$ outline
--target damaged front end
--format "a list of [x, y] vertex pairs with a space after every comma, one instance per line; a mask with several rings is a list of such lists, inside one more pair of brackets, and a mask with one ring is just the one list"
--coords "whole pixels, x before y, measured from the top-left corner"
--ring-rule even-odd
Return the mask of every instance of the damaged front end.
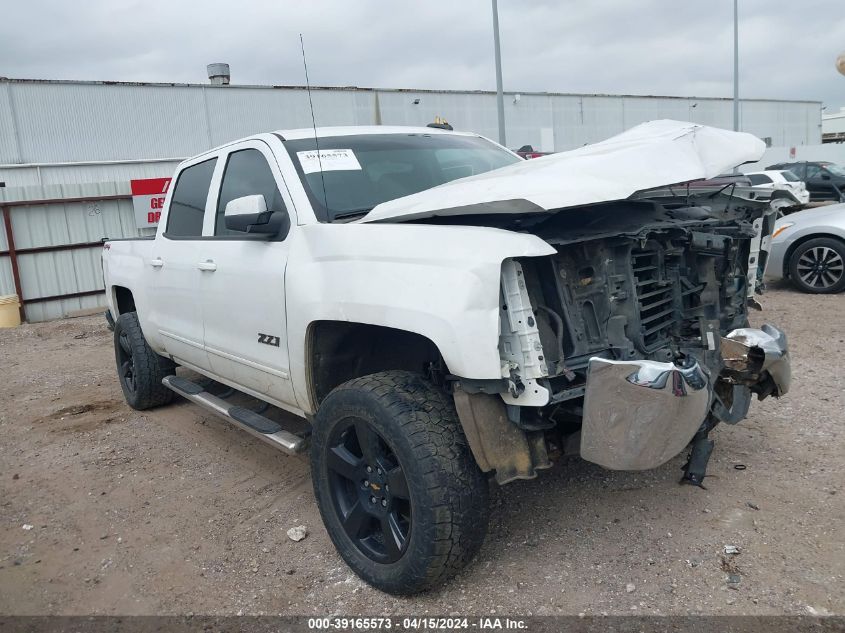
[[721, 340], [721, 354], [725, 365], [723, 373], [725, 381], [734, 385], [747, 387], [761, 399], [771, 395], [780, 396], [788, 391], [792, 379], [785, 334], [771, 325], [763, 325], [761, 329], [743, 328], [734, 330]]
[[500, 355], [503, 363], [500, 386], [460, 380], [455, 399], [473, 451], [484, 470], [495, 470], [498, 481], [534, 477], [537, 469], [549, 466], [547, 450], [576, 454], [612, 470], [639, 470], [657, 467], [693, 444], [684, 480], [700, 485], [713, 443], [707, 435], [719, 422], [735, 423], [747, 416], [752, 394], [761, 398], [786, 394], [791, 379], [786, 337], [774, 327], [748, 328], [748, 298], [753, 292], [761, 243], [760, 222], [770, 211], [768, 204], [735, 198], [722, 192], [660, 192], [648, 197], [531, 217], [489, 219], [491, 225], [534, 233], [558, 249], [554, 256], [505, 261], [502, 274]]
[[[723, 363], [722, 371], [712, 380], [709, 372], [689, 356], [685, 361], [688, 366], [644, 360], [630, 361], [614, 361], [598, 358], [591, 359], [588, 368], [580, 449], [581, 457], [614, 470], [641, 470], [657, 467], [681, 452], [702, 429], [704, 438], [717, 420], [735, 424], [747, 415], [753, 392], [761, 399], [770, 395], [781, 396], [789, 389], [790, 369], [785, 335], [769, 324], [760, 329], [743, 328], [732, 331], [720, 341], [719, 353]], [[700, 485], [706, 461], [700, 466], [687, 464], [687, 480]]]

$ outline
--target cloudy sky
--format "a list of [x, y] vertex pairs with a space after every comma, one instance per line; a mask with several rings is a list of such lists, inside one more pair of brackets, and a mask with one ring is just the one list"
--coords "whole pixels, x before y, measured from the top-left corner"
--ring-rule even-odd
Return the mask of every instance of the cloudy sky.
[[[29, 0], [4, 2], [0, 24], [0, 77], [177, 82], [206, 82], [205, 64], [222, 60], [231, 64], [233, 83], [266, 84], [304, 84], [298, 34], [304, 35], [312, 85], [460, 89], [494, 89], [490, 0], [193, 0], [102, 0], [66, 1]], [[732, 92], [732, 0], [722, 0], [499, 0], [505, 90], [519, 91], [650, 94], [697, 96], [730, 96]], [[740, 0], [741, 97], [821, 100], [830, 112], [845, 105], [845, 77], [835, 72], [835, 57], [845, 50], [845, 19], [840, 0]]]

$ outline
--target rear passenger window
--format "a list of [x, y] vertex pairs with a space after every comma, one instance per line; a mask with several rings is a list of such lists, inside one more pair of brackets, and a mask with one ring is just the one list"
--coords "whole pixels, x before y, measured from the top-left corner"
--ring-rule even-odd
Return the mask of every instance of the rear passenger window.
[[762, 174], [753, 174], [748, 176], [749, 180], [751, 181], [752, 185], [757, 185], [768, 184], [772, 183], [772, 179], [767, 176]]
[[214, 235], [245, 235], [241, 232], [226, 229], [224, 216], [226, 206], [230, 201], [240, 197], [259, 194], [264, 196], [265, 201], [268, 211], [286, 211], [284, 203], [269, 165], [265, 157], [258, 149], [246, 149], [234, 152], [230, 155], [225, 169], [218, 201]]
[[166, 230], [166, 235], [174, 237], [201, 237], [206, 202], [216, 162], [216, 158], [197, 164], [187, 168], [180, 173], [171, 199]]

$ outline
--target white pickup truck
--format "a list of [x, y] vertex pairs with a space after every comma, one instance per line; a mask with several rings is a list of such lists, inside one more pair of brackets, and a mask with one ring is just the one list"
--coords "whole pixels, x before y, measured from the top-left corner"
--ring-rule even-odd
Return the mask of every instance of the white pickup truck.
[[413, 593], [438, 583], [464, 566], [483, 542], [488, 514], [488, 476], [502, 483], [536, 476], [556, 455], [576, 455], [614, 470], [656, 468], [690, 447], [683, 480], [700, 486], [713, 445], [708, 433], [720, 422], [735, 423], [746, 417], [751, 397], [781, 396], [789, 388], [790, 372], [785, 336], [775, 328], [749, 329], [746, 306], [767, 246], [769, 204], [720, 188], [686, 187], [683, 183], [712, 176], [762, 155], [763, 143], [748, 135], [674, 121], [654, 121], [597, 144], [528, 161], [481, 136], [429, 128], [353, 127], [278, 131], [227, 144], [184, 162], [176, 170], [154, 239], [111, 240], [104, 244], [103, 265], [120, 382], [129, 406], [147, 410], [181, 395], [290, 454], [310, 448], [314, 491], [327, 531], [342, 557], [364, 580], [389, 593]]

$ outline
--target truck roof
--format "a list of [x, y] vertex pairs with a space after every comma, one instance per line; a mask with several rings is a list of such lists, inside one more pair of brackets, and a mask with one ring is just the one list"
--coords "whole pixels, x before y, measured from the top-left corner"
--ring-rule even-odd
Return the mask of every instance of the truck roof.
[[[467, 132], [453, 131], [437, 128], [417, 126], [405, 126], [363, 125], [361, 126], [342, 126], [316, 127], [316, 134], [318, 138], [325, 137], [344, 136], [369, 134], [445, 134], [469, 136], [477, 136], [477, 134]], [[285, 139], [295, 140], [309, 138], [313, 138], [315, 134], [315, 128], [277, 129], [275, 133], [280, 135]]]
[[[364, 125], [360, 126], [340, 126], [316, 127], [316, 138], [359, 135], [394, 134], [443, 134], [478, 137], [478, 134], [473, 133], [418, 126], [405, 126]], [[206, 155], [217, 151], [227, 146], [249, 140], [260, 139], [268, 134], [277, 134], [284, 140], [297, 140], [315, 137], [315, 128], [296, 128], [294, 129], [282, 129], [271, 132], [260, 132], [219, 145], [181, 161], [180, 166], [194, 161]]]

